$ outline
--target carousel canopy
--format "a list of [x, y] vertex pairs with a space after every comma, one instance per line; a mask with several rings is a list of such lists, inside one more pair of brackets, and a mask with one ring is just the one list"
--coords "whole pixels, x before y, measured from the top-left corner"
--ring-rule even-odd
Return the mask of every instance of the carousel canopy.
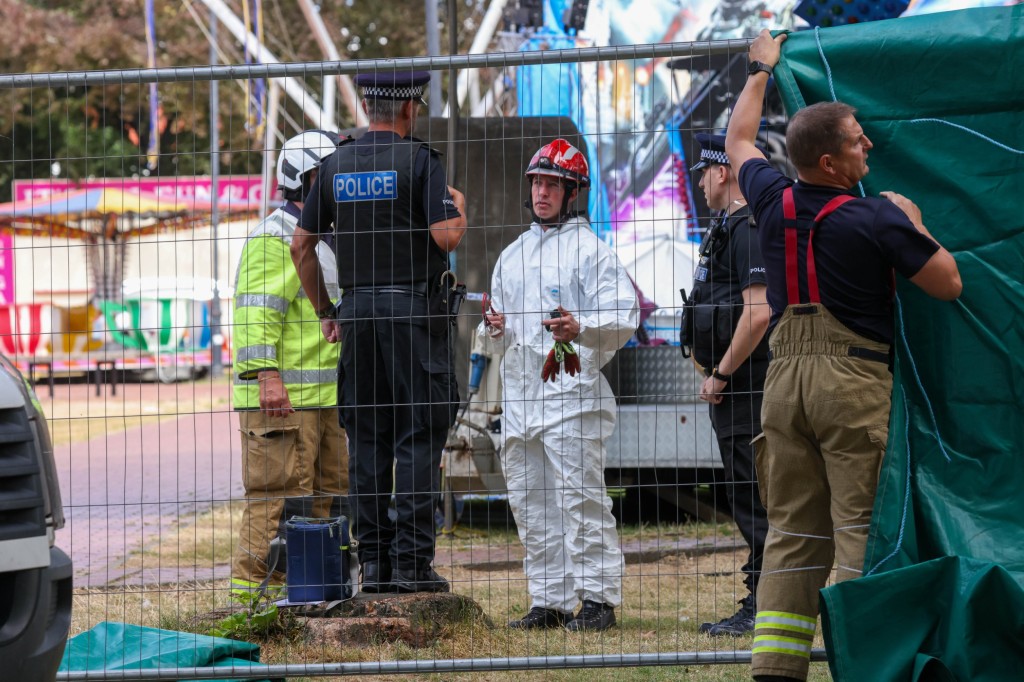
[[[79, 238], [91, 240], [99, 236], [110, 237], [132, 237], [194, 226], [198, 222], [207, 220], [212, 208], [212, 201], [190, 197], [169, 197], [152, 193], [133, 191], [112, 187], [99, 187], [75, 190], [41, 197], [24, 198], [0, 204], [0, 230], [22, 235]], [[221, 207], [221, 212], [238, 218], [239, 213], [252, 213], [252, 206], [244, 205]]]

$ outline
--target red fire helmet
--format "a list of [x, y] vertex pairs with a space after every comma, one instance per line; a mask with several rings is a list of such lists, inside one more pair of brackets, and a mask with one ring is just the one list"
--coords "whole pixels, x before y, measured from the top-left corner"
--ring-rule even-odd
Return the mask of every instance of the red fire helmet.
[[559, 138], [540, 148], [533, 156], [525, 173], [527, 177], [534, 175], [549, 175], [563, 178], [577, 184], [582, 188], [590, 187], [589, 166], [583, 154], [575, 147], [563, 139]]

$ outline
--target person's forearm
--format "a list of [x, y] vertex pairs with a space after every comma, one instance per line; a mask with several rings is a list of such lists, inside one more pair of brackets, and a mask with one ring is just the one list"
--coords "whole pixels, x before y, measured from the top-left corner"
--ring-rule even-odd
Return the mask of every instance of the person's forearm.
[[431, 237], [434, 241], [444, 252], [448, 253], [456, 249], [464, 236], [467, 228], [466, 218], [461, 216], [431, 225], [429, 229]]
[[332, 303], [330, 295], [327, 289], [316, 251], [316, 247], [319, 239], [318, 235], [306, 231], [301, 228], [297, 228], [291, 244], [291, 256], [302, 286], [315, 310], [319, 312]]
[[449, 253], [457, 248], [465, 234], [468, 224], [464, 194], [449, 185], [447, 188], [453, 203], [460, 216], [435, 223], [429, 226], [431, 237], [444, 252]]
[[[762, 156], [761, 152], [754, 146], [762, 115], [762, 108], [769, 76], [766, 71], [758, 71], [748, 77], [731, 115], [726, 137], [726, 152], [732, 163], [732, 168], [738, 172], [745, 162], [751, 158]], [[766, 28], [752, 41], [748, 54], [748, 61], [758, 62], [772, 69], [776, 68], [781, 56], [781, 46], [787, 38], [785, 32], [773, 37]]]
[[769, 315], [753, 310], [752, 305], [745, 305], [737, 324], [733, 337], [729, 346], [718, 365], [718, 369], [721, 374], [730, 375], [739, 369], [749, 358], [751, 354], [763, 338], [768, 326]]
[[634, 297], [631, 306], [629, 301], [614, 300], [609, 310], [600, 311], [579, 315], [580, 332], [575, 339], [579, 345], [601, 352], [615, 351], [623, 347], [636, 332], [639, 321], [639, 307]]

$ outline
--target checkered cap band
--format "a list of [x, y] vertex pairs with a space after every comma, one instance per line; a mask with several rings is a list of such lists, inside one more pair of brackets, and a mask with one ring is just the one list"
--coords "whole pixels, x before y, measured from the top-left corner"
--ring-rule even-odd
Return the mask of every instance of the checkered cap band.
[[730, 164], [727, 154], [723, 151], [714, 150], [702, 148], [700, 159], [707, 162], [728, 165]]
[[364, 98], [371, 98], [394, 99], [398, 100], [415, 99], [421, 97], [423, 88], [420, 86], [414, 86], [394, 88], [395, 87], [381, 87], [369, 86], [363, 88]]

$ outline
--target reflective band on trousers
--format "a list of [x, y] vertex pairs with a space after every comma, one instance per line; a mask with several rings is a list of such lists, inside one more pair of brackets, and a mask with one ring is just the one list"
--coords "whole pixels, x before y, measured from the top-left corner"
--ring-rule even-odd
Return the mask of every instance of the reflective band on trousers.
[[257, 359], [264, 360], [277, 358], [276, 349], [274, 345], [255, 345], [243, 347], [237, 350], [237, 356], [235, 362], [240, 363]]
[[238, 294], [235, 298], [235, 309], [250, 307], [268, 308], [283, 314], [287, 313], [290, 304], [288, 300], [282, 297], [270, 294]]
[[794, 638], [771, 635], [756, 635], [754, 639], [753, 654], [766, 653], [771, 653], [791, 655], [809, 659], [811, 651], [811, 642]]
[[[283, 383], [288, 384], [305, 384], [310, 385], [336, 383], [338, 375], [336, 369], [308, 370], [286, 370], [280, 371]], [[236, 374], [235, 385], [257, 385], [258, 379], [245, 380], [239, 378]]]
[[813, 636], [816, 630], [816, 620], [802, 615], [775, 611], [763, 611], [757, 613], [755, 629], [775, 629], [792, 631]]

